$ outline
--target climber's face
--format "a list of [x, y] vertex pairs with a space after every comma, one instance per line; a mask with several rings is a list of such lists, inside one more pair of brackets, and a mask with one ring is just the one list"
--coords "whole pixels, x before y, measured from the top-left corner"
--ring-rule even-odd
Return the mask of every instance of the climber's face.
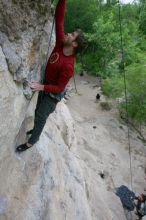
[[78, 35], [78, 32], [74, 31], [76, 32], [69, 33], [65, 35], [64, 44], [64, 46], [70, 46], [77, 47], [77, 44], [76, 39]]

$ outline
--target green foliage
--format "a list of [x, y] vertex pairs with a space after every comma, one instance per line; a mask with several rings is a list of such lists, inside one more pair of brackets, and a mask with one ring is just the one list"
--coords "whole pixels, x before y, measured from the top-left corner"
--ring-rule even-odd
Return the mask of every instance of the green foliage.
[[[81, 65], [81, 60], [79, 56], [77, 59], [77, 64], [75, 67], [75, 71], [79, 73], [84, 65], [84, 70], [86, 70], [91, 74], [102, 77], [104, 79], [102, 87], [105, 94], [111, 97], [124, 97], [123, 64], [123, 60], [125, 65], [126, 71], [127, 92], [128, 98], [128, 113], [130, 117], [139, 122], [146, 121], [146, 100], [145, 96], [146, 92], [146, 44], [146, 7], [145, 0], [139, 0], [139, 4], [133, 4], [121, 5], [121, 17], [122, 37], [120, 33], [119, 8], [116, 0], [109, 0], [105, 2], [104, 0], [67, 0], [67, 10], [65, 24], [65, 32], [71, 32], [78, 28], [82, 28], [86, 36], [87, 44], [84, 53], [83, 65]], [[124, 56], [122, 56], [121, 39], [123, 44]], [[125, 103], [121, 107], [125, 109]]]
[[146, 66], [144, 65], [134, 64], [136, 65], [132, 65], [127, 68], [127, 73], [128, 73], [126, 77], [127, 77], [127, 88], [129, 96], [128, 105], [128, 110], [130, 117], [136, 120], [141, 122], [145, 120], [146, 121], [146, 81]]
[[[85, 51], [84, 60], [84, 64], [85, 68], [88, 72], [97, 76], [99, 75], [103, 77], [111, 76], [115, 74], [119, 74], [120, 70], [120, 62], [121, 38], [119, 30], [119, 20], [118, 7], [115, 1], [109, 1], [108, 5], [99, 4], [93, 0], [88, 1], [80, 0], [80, 5], [77, 1], [69, 0], [66, 18], [66, 30], [70, 32], [79, 27], [83, 29], [85, 33], [87, 41], [87, 46]], [[137, 22], [138, 14], [138, 9], [136, 6], [126, 5], [122, 7], [122, 12], [121, 12], [123, 16], [122, 21], [122, 32], [123, 42], [125, 57], [124, 56], [126, 66], [130, 65], [133, 63], [141, 63], [141, 58], [142, 51], [146, 44], [142, 43], [144, 39], [139, 35], [138, 28], [138, 20]]]
[[[146, 65], [138, 64], [133, 64], [126, 68], [126, 77], [127, 97], [127, 103], [128, 113], [131, 118], [138, 122], [143, 123], [141, 122], [146, 122], [146, 72]], [[113, 78], [108, 78], [103, 82], [102, 87], [104, 94], [111, 97], [115, 98], [118, 97], [122, 97], [124, 93], [124, 78], [122, 77], [111, 77]], [[124, 110], [126, 110], [126, 106], [123, 102], [121, 106]]]
[[106, 96], [114, 98], [121, 97], [124, 89], [124, 81], [122, 77], [113, 76], [112, 78], [108, 78], [104, 80], [102, 84], [102, 88], [103, 92]]
[[82, 67], [81, 63], [78, 62], [76, 63], [75, 64], [74, 72], [78, 74], [81, 73], [82, 69]]
[[92, 30], [92, 25], [96, 19], [99, 13], [98, 11], [97, 2], [96, 0], [68, 0], [67, 2], [67, 6], [65, 24], [65, 31], [68, 32], [72, 32], [78, 28], [79, 28], [85, 31], [83, 32], [88, 32], [91, 28]]
[[145, 34], [146, 34], [146, 6], [145, 4], [141, 11], [139, 21], [139, 27], [141, 31]]
[[[120, 66], [118, 71], [118, 68], [113, 66], [113, 72], [111, 63], [120, 63], [119, 56], [121, 48], [121, 39], [119, 29], [120, 24], [119, 17], [119, 9], [116, 0], [108, 0], [106, 5], [103, 0], [67, 0], [67, 7], [65, 23], [65, 32], [72, 32], [77, 28], [81, 28], [86, 33], [87, 41], [87, 47], [85, 53], [85, 65], [88, 71], [93, 74], [98, 75], [102, 75], [107, 76], [112, 75], [116, 68], [117, 73], [120, 72]], [[132, 5], [129, 4], [121, 6], [122, 32], [123, 43], [125, 55], [125, 62], [126, 66], [130, 65], [133, 63], [140, 63], [140, 55], [146, 47], [145, 39], [139, 34], [139, 25], [143, 33], [145, 29], [145, 25], [146, 11], [144, 6], [144, 1], [140, 0], [142, 10], [139, 10], [139, 5], [136, 4]]]
[[[105, 16], [100, 16], [100, 17], [95, 23], [94, 21], [93, 27], [94, 33], [89, 33], [86, 35], [88, 43], [87, 52], [85, 56], [87, 58], [86, 61], [87, 70], [91, 71], [89, 72], [95, 72], [97, 76], [98, 75], [110, 75], [109, 69], [109, 65], [107, 64], [114, 62], [117, 55], [117, 52], [119, 48], [119, 44], [120, 40], [119, 31], [117, 31], [116, 21], [114, 21], [114, 16], [113, 12], [112, 12]], [[91, 58], [92, 61], [89, 66], [88, 64]]]

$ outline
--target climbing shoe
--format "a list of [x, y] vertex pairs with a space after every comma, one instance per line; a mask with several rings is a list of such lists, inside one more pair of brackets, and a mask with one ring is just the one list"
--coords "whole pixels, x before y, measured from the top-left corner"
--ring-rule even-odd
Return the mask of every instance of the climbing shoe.
[[33, 129], [30, 130], [26, 132], [27, 135], [31, 135], [33, 131]]
[[16, 153], [17, 151], [19, 153], [24, 151], [32, 147], [33, 146], [28, 147], [26, 143], [24, 144], [19, 145], [16, 149]]

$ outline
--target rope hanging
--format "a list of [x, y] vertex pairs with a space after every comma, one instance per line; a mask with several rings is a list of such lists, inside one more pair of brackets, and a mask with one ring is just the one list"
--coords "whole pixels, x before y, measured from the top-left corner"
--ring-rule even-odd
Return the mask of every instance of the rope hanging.
[[78, 93], [76, 83], [75, 74], [75, 72], [73, 76], [74, 82], [74, 84], [76, 93]]
[[129, 155], [130, 165], [129, 163], [130, 167], [130, 176], [131, 190], [133, 190], [133, 183], [132, 166], [132, 162], [131, 149], [130, 134], [129, 121], [128, 106], [127, 89], [126, 77], [125, 64], [124, 49], [123, 44], [123, 40], [122, 25], [121, 10], [120, 1], [118, 0], [119, 17], [119, 22], [120, 34], [121, 50], [122, 57], [121, 60], [123, 73], [124, 81], [124, 92], [125, 96], [126, 112], [127, 125], [128, 129], [128, 143]]
[[53, 21], [51, 29], [51, 31], [49, 39], [48, 48], [45, 62], [43, 63], [46, 63], [42, 66], [45, 66], [43, 68], [43, 72], [41, 82], [43, 83], [45, 79], [45, 71], [48, 60], [49, 51], [50, 49], [51, 43], [53, 32], [55, 21], [55, 17], [53, 17]]
[[[133, 192], [133, 181], [132, 168], [132, 164], [131, 147], [130, 136], [129, 121], [128, 106], [127, 89], [126, 77], [125, 66], [125, 59], [124, 54], [123, 39], [122, 24], [121, 11], [120, 0], [118, 0], [119, 17], [119, 23], [120, 35], [121, 51], [122, 56], [121, 59], [123, 73], [124, 83], [124, 93], [125, 97], [126, 111], [126, 116], [128, 131], [128, 143], [129, 163], [130, 175], [130, 179], [131, 189]], [[133, 220], [131, 211], [130, 214], [130, 219]], [[126, 218], [128, 218], [128, 215], [125, 213], [126, 214]]]

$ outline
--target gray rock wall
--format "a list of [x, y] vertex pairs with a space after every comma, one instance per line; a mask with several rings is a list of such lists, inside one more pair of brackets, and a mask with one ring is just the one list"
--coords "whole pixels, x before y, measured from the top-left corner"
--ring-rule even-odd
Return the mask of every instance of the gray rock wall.
[[[107, 148], [103, 149], [103, 145], [109, 147], [108, 143], [111, 144], [111, 138], [107, 131], [100, 125], [95, 141], [93, 136], [87, 135], [85, 131], [89, 131], [88, 127], [82, 133], [76, 125], [68, 109], [64, 103], [59, 103], [56, 110], [50, 117], [43, 131], [39, 141], [34, 147], [19, 155], [15, 153], [15, 149], [16, 145], [26, 141], [25, 133], [27, 129], [32, 127], [34, 111], [37, 95], [32, 96], [31, 91], [28, 86], [28, 80], [39, 80], [40, 76], [40, 69], [46, 60], [48, 49], [48, 43], [51, 30], [52, 19], [51, 12], [51, 5], [49, 0], [38, 0], [34, 1], [30, 0], [0, 0], [0, 220], [125, 220], [125, 216], [120, 201], [111, 191], [107, 190], [106, 184], [104, 184], [98, 173], [100, 166], [100, 158], [102, 153], [110, 160], [110, 153], [107, 157]], [[98, 143], [99, 153], [95, 148], [97, 139]], [[54, 37], [51, 43], [50, 52], [54, 44]], [[119, 165], [116, 171], [119, 173]], [[115, 166], [111, 162], [110, 166]], [[107, 167], [109, 166], [109, 162], [107, 162]]]
[[45, 1], [45, 0], [34, 1], [28, 0], [25, 1], [21, 0], [16, 1], [14, 0], [0, 0], [0, 92], [0, 120], [1, 124], [0, 129], [0, 148], [4, 149], [8, 147], [14, 146], [16, 137], [23, 121], [25, 117], [25, 113], [28, 107], [30, 100], [32, 96], [32, 93], [28, 85], [28, 81], [40, 80], [40, 70], [42, 65], [46, 63], [48, 51], [50, 53], [54, 44], [54, 35], [53, 35], [50, 48], [48, 48], [48, 44], [52, 25], [51, 4], [49, 0]]
[[[6, 0], [1, 0], [0, 3], [0, 45], [6, 61], [7, 62], [8, 70], [12, 75], [13, 79], [17, 82], [23, 84], [25, 90], [26, 89], [28, 80], [37, 80], [40, 72], [40, 67], [46, 60], [48, 50], [49, 34], [50, 36], [52, 18], [51, 13], [51, 8], [50, 1], [43, 1], [45, 0], [37, 1], [24, 1]], [[31, 92], [28, 89], [25, 93], [26, 97], [29, 97]]]
[[[16, 158], [14, 153], [17, 142], [17, 139], [24, 141], [25, 137], [23, 125], [25, 122], [26, 112], [29, 105], [33, 102], [31, 99], [33, 94], [32, 93], [28, 86], [28, 81], [33, 80], [40, 80], [40, 66], [46, 62], [48, 50], [48, 43], [52, 25], [51, 4], [49, 0], [45, 1], [42, 0], [36, 1], [27, 0], [29, 1], [0, 0], [0, 153], [0, 219], [15, 219], [16, 211], [15, 210], [17, 205], [14, 201], [20, 200], [12, 195], [17, 191], [21, 198], [26, 203], [27, 194], [26, 192], [25, 185], [27, 181], [24, 184], [21, 171], [17, 173], [17, 167], [21, 166]], [[27, 218], [26, 212], [22, 211], [21, 215], [24, 218], [16, 218], [17, 219], [32, 219], [31, 215]], [[51, 52], [54, 42], [54, 36], [53, 36], [49, 52]], [[18, 138], [20, 133], [22, 135], [23, 139]], [[6, 209], [8, 209], [9, 213], [5, 214]], [[22, 183], [18, 182], [22, 177]], [[20, 202], [20, 209], [21, 207], [21, 200]], [[17, 214], [19, 211], [17, 208]]]
[[[89, 164], [84, 161], [82, 157], [87, 156], [84, 151], [82, 156], [81, 156], [76, 148], [81, 146], [77, 144], [76, 133], [78, 131], [70, 113], [64, 103], [59, 103], [56, 110], [49, 118], [38, 143], [31, 149], [19, 155], [9, 150], [3, 153], [3, 158], [0, 163], [0, 220], [72, 220], [126, 220], [124, 214], [122, 207], [118, 198], [111, 192], [107, 191], [102, 179], [97, 174], [98, 166], [94, 173]], [[32, 119], [33, 111], [34, 113], [33, 103], [30, 104], [26, 119], [27, 118]], [[93, 160], [93, 166], [97, 164]]]

